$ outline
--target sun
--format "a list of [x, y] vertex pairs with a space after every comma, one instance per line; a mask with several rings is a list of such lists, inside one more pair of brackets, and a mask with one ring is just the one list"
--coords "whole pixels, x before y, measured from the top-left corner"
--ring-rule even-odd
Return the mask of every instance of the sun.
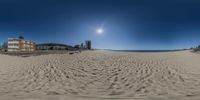
[[99, 29], [96, 29], [97, 34], [101, 34], [105, 31], [101, 28], [97, 28]]

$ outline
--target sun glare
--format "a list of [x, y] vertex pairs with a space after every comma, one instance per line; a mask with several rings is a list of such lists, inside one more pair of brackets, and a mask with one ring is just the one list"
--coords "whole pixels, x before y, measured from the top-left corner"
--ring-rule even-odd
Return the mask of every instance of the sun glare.
[[99, 28], [96, 30], [97, 34], [101, 34], [105, 31], [101, 28]]

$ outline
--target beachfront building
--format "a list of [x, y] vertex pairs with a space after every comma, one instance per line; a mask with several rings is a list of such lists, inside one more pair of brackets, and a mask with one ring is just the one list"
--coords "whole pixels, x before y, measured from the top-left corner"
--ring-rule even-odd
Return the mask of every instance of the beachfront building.
[[89, 49], [90, 51], [91, 47], [91, 40], [87, 40], [86, 42], [85, 40], [86, 48], [87, 49]]
[[77, 44], [78, 45], [74, 45], [74, 49], [81, 49], [81, 46]]
[[25, 38], [20, 37], [18, 38], [8, 38], [7, 51], [13, 52], [14, 51], [34, 51], [35, 49], [35, 43], [31, 41], [27, 40], [23, 39]]
[[36, 47], [37, 50], [69, 50], [73, 47], [68, 45], [63, 44], [51, 43], [46, 43], [42, 44], [37, 44]]
[[84, 49], [84, 43], [81, 43], [80, 48], [83, 49]]

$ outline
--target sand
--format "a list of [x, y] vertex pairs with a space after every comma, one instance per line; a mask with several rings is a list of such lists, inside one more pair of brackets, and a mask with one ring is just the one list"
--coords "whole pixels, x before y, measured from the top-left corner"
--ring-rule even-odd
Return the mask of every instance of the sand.
[[101, 51], [87, 51], [80, 53], [76, 53], [72, 55], [68, 54], [54, 54], [25, 57], [21, 57], [5, 55], [0, 55], [0, 100], [108, 100], [112, 99], [123, 100], [200, 100], [200, 54], [193, 53], [189, 51], [166, 52], [154, 53], [139, 53], [123, 52]]

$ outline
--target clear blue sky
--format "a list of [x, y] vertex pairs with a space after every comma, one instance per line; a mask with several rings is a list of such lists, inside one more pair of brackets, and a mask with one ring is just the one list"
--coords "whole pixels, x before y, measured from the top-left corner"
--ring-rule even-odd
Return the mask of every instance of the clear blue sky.
[[[200, 0], [0, 0], [0, 44], [9, 37], [17, 37], [22, 34], [24, 37], [37, 43], [45, 43], [50, 42], [63, 43], [71, 45], [77, 44], [89, 39], [92, 40], [93, 48], [106, 49], [152, 49], [176, 49], [193, 47], [200, 44]], [[103, 34], [99, 35], [95, 32], [98, 27], [104, 28]]]

